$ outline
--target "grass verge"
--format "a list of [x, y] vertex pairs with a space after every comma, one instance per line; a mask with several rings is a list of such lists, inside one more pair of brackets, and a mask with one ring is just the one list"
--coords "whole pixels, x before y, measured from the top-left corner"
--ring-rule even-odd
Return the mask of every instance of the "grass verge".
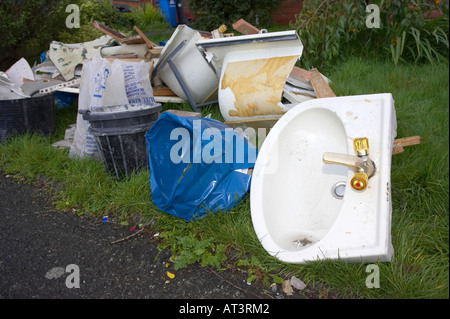
[[[148, 171], [133, 175], [129, 181], [118, 181], [108, 174], [101, 163], [91, 159], [69, 159], [67, 150], [53, 149], [51, 142], [62, 139], [66, 126], [75, 121], [76, 107], [57, 111], [57, 131], [53, 139], [30, 135], [13, 138], [0, 145], [0, 169], [8, 173], [32, 181], [39, 177], [45, 177], [52, 182], [55, 206], [59, 209], [72, 211], [78, 214], [88, 214], [100, 218], [105, 215], [117, 223], [145, 226], [151, 221], [151, 230], [157, 235], [160, 249], [171, 249], [177, 270], [196, 262], [221, 269], [239, 266], [248, 272], [248, 281], [261, 280], [268, 285], [274, 282], [279, 283], [293, 275], [302, 279], [311, 287], [324, 284], [331, 290], [344, 297], [375, 298], [449, 298], [448, 258], [449, 250], [449, 146], [449, 70], [448, 63], [429, 65], [395, 66], [391, 62], [373, 61], [353, 58], [337, 66], [327, 75], [332, 81], [332, 87], [337, 96], [392, 92], [395, 101], [399, 138], [418, 135], [423, 138], [422, 144], [405, 148], [404, 152], [393, 157], [391, 180], [394, 191], [393, 196], [392, 238], [396, 257], [391, 263], [377, 263], [380, 269], [380, 288], [367, 288], [365, 284], [368, 275], [365, 263], [326, 262], [322, 261], [300, 266], [282, 263], [265, 252], [254, 233], [250, 215], [249, 197], [242, 201], [232, 212], [210, 215], [197, 221], [189, 223], [158, 210], [152, 202]], [[214, 105], [202, 108], [202, 116], [210, 114], [214, 118], [222, 120], [218, 106]], [[173, 108], [189, 110], [189, 105], [165, 105], [164, 109]]]

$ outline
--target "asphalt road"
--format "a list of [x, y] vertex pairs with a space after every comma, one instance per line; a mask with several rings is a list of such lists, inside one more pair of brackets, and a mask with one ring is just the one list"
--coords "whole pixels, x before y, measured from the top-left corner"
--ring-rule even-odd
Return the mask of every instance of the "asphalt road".
[[[187, 269], [175, 270], [169, 261], [170, 253], [166, 251], [160, 252], [151, 236], [143, 232], [126, 240], [131, 233], [129, 227], [123, 227], [86, 217], [81, 218], [73, 213], [56, 211], [52, 206], [49, 194], [44, 188], [20, 180], [0, 172], [0, 299], [170, 299], [189, 300], [212, 299], [235, 300], [248, 299], [261, 300], [295, 298], [305, 298], [304, 293], [288, 296], [282, 292], [281, 285], [275, 291], [255, 282], [250, 285], [246, 283], [247, 274], [236, 270], [219, 272], [195, 265]], [[173, 278], [168, 277], [168, 271], [176, 276]]]

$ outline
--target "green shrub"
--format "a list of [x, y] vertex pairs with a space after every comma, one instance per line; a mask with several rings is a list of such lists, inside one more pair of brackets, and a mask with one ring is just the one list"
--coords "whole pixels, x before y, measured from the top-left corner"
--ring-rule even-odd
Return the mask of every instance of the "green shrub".
[[170, 26], [165, 19], [160, 9], [156, 8], [151, 5], [145, 5], [144, 8], [132, 8], [132, 11], [126, 14], [128, 18], [132, 23], [132, 24], [137, 26], [143, 31], [147, 31], [164, 28], [170, 28]]
[[[372, 57], [377, 56], [390, 58], [396, 65], [399, 61], [408, 62], [432, 62], [444, 59], [448, 56], [449, 49], [448, 40], [449, 25], [448, 14], [448, 5], [446, 1], [426, 1], [422, 3], [405, 0], [379, 0], [380, 28], [368, 28], [365, 21], [370, 13], [366, 13], [366, 4], [361, 1], [348, 2], [325, 0], [311, 0], [304, 2], [303, 10], [297, 17], [295, 25], [297, 29], [304, 46], [301, 64], [307, 68], [315, 67], [323, 69], [327, 69], [337, 62], [353, 54], [361, 54], [366, 57]], [[442, 13], [441, 17], [433, 19], [428, 18], [427, 14], [433, 10], [437, 10]]]
[[80, 28], [75, 29], [66, 29], [59, 34], [57, 39], [53, 39], [59, 41], [65, 43], [79, 43], [91, 41], [100, 37], [104, 35], [104, 33], [94, 27], [92, 23], [89, 24], [81, 25]]
[[[128, 31], [132, 29], [132, 23], [127, 15], [118, 11], [112, 4], [112, 0], [99, 0], [95, 1], [87, 0], [64, 0], [54, 9], [52, 16], [52, 21], [58, 21], [59, 16], [67, 17], [69, 13], [65, 11], [68, 4], [76, 4], [79, 6], [80, 14], [80, 28], [60, 28], [60, 32], [55, 40], [61, 41], [67, 43], [75, 43], [91, 41], [105, 34], [93, 27], [92, 22], [96, 20], [105, 25], [120, 31]], [[65, 19], [62, 24], [65, 25]]]
[[279, 5], [279, 0], [250, 0], [246, 1], [234, 0], [224, 0], [220, 1], [212, 0], [189, 0], [189, 7], [195, 19], [193, 25], [193, 27], [197, 29], [210, 31], [216, 29], [221, 25], [224, 24], [230, 27], [233, 23], [242, 18], [255, 26], [269, 27], [272, 23], [271, 18], [271, 13]]
[[2, 21], [0, 24], [0, 32], [1, 36], [0, 47], [2, 58], [5, 58], [5, 54], [9, 55], [14, 53], [23, 43], [33, 39], [43, 48], [48, 47], [48, 40], [56, 36], [61, 28], [59, 22], [64, 23], [64, 19], [60, 16], [57, 20], [49, 19], [54, 9], [58, 6], [59, 0], [33, 0], [25, 1], [13, 0], [11, 1], [2, 1], [0, 7], [0, 16]]
[[[0, 15], [1, 19], [0, 28], [1, 39], [0, 44], [0, 59], [6, 67], [11, 63], [23, 56], [29, 60], [38, 59], [40, 53], [47, 50], [51, 41], [56, 40], [65, 40], [69, 43], [82, 42], [92, 40], [104, 33], [94, 31], [92, 27], [87, 27], [93, 20], [97, 20], [109, 26], [129, 28], [131, 24], [125, 15], [117, 11], [110, 0], [93, 1], [87, 0], [14, 0], [10, 1], [2, 1], [0, 5]], [[65, 11], [68, 4], [75, 4], [79, 6], [80, 12], [80, 28], [74, 28], [70, 29], [66, 27], [66, 19], [70, 13]]]

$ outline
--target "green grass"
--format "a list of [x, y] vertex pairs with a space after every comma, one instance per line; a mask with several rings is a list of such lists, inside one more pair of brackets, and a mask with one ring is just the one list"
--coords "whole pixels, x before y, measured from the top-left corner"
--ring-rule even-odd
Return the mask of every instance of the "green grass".
[[[133, 225], [145, 225], [152, 221], [150, 229], [157, 234], [160, 249], [171, 249], [177, 270], [195, 262], [221, 269], [236, 267], [248, 272], [249, 281], [261, 280], [268, 285], [274, 282], [278, 283], [293, 275], [303, 279], [310, 287], [325, 286], [329, 291], [344, 297], [369, 298], [449, 298], [448, 258], [449, 250], [449, 124], [449, 63], [430, 65], [395, 65], [391, 62], [371, 61], [353, 58], [337, 66], [326, 74], [332, 81], [331, 85], [337, 96], [391, 92], [394, 97], [398, 123], [397, 138], [418, 135], [423, 138], [423, 144], [407, 147], [404, 152], [393, 156], [391, 180], [393, 191], [392, 239], [395, 250], [395, 259], [390, 263], [377, 263], [380, 269], [380, 288], [366, 288], [367, 264], [323, 261], [304, 265], [292, 265], [283, 263], [268, 255], [259, 243], [254, 232], [250, 215], [249, 197], [245, 199], [231, 212], [211, 215], [194, 222], [189, 223], [158, 210], [152, 202], [148, 171], [133, 175], [130, 180], [118, 181], [108, 174], [101, 163], [91, 159], [69, 159], [67, 151], [51, 148], [51, 143], [62, 138], [66, 126], [75, 121], [76, 107], [57, 111], [57, 133], [53, 139], [29, 135], [12, 139], [0, 146], [0, 169], [8, 173], [32, 181], [39, 177], [45, 177], [52, 181], [55, 206], [59, 209], [70, 210], [78, 214], [87, 214], [100, 218], [105, 215], [115, 222]], [[211, 114], [212, 118], [222, 120], [217, 104], [202, 108], [202, 116]], [[164, 110], [171, 108], [190, 110], [189, 105], [165, 104]]]

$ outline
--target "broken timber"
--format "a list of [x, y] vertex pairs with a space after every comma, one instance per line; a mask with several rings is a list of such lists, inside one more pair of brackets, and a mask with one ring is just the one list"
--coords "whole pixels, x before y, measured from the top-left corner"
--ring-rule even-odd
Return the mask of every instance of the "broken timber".
[[246, 21], [242, 19], [241, 19], [232, 24], [232, 25], [235, 30], [245, 35], [257, 34], [261, 31]]
[[142, 44], [147, 43], [143, 37], [139, 34], [135, 36], [128, 37], [121, 33], [113, 29], [102, 24], [96, 20], [94, 20], [93, 23], [94, 27], [101, 31], [120, 43], [129, 44], [127, 45], [134, 44]]
[[134, 26], [134, 29], [147, 44], [149, 48], [150, 49], [154, 49], [157, 45], [148, 39], [142, 31], [136, 26]]
[[396, 139], [394, 141], [393, 151], [393, 155], [400, 153], [404, 151], [404, 147], [414, 145], [420, 144], [422, 142], [422, 138], [419, 136], [411, 136], [413, 137], [409, 137]]
[[320, 74], [317, 69], [313, 69], [309, 71], [311, 74], [311, 83], [318, 98], [336, 97], [335, 93], [332, 90]]

